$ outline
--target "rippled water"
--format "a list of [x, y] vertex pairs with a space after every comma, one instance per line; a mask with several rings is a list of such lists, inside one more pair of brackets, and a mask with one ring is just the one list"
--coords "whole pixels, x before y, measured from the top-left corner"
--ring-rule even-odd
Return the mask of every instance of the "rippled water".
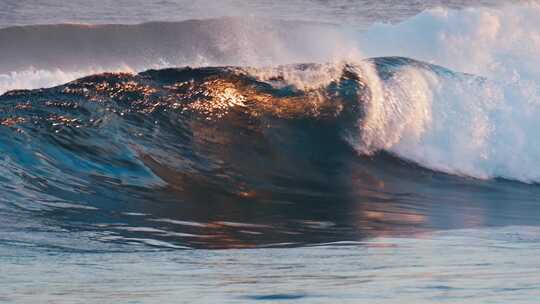
[[165, 302], [186, 303], [302, 302], [313, 303], [399, 303], [403, 302], [426, 303], [533, 303], [539, 296], [538, 260], [535, 255], [539, 252], [538, 228], [522, 226], [479, 230], [458, 230], [419, 235], [415, 238], [377, 238], [359, 243], [341, 243], [291, 249], [256, 249], [167, 251], [161, 250], [150, 251], [142, 247], [135, 247], [110, 253], [46, 250], [3, 244], [0, 250], [2, 261], [0, 299], [8, 303], [46, 302], [63, 303], [114, 302], [137, 303], [161, 303]]

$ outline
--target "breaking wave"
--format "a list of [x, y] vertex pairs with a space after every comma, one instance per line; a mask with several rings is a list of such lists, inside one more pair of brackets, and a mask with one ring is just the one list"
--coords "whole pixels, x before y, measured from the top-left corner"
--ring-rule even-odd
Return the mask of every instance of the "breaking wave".
[[[398, 24], [376, 24], [360, 33], [331, 25], [302, 22], [246, 19], [224, 19], [130, 25], [59, 25], [0, 28], [0, 51], [7, 60], [0, 60], [0, 165], [1, 213], [13, 206], [25, 212], [55, 208], [85, 210], [70, 217], [70, 222], [84, 221], [83, 214], [95, 212], [103, 225], [115, 231], [114, 238], [121, 234], [126, 241], [144, 232], [158, 236], [151, 240], [164, 242], [175, 236], [157, 226], [132, 228], [116, 224], [119, 210], [137, 218], [152, 214], [149, 222], [183, 226], [181, 237], [191, 238], [190, 246], [231, 247], [197, 234], [206, 229], [226, 229], [219, 242], [235, 242], [240, 228], [243, 238], [264, 234], [264, 243], [292, 240], [296, 226], [276, 228], [263, 221], [254, 226], [242, 222], [247, 213], [256, 217], [259, 213], [246, 207], [249, 202], [311, 203], [326, 206], [326, 202], [356, 201], [359, 197], [384, 200], [385, 188], [403, 189], [402, 180], [427, 188], [426, 174], [441, 179], [471, 177], [479, 180], [506, 179], [528, 183], [540, 183], [540, 122], [540, 23], [534, 16], [540, 15], [539, 4], [529, 3], [499, 8], [431, 9]], [[316, 230], [309, 223], [300, 228], [316, 240], [339, 240], [343, 232]], [[227, 222], [208, 214], [206, 208], [214, 208], [227, 215]], [[324, 212], [311, 214], [317, 223], [325, 223]], [[407, 222], [414, 226], [421, 218], [409, 215]], [[269, 214], [283, 211], [275, 206], [265, 211]], [[389, 186], [380, 180], [392, 181]]]

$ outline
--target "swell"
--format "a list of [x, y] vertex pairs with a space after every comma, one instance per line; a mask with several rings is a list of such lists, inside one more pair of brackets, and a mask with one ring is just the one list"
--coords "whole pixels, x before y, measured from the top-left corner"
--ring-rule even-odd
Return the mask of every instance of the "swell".
[[70, 72], [92, 68], [102, 68], [109, 71], [127, 66], [134, 70], [163, 67], [190, 65], [247, 65], [277, 63], [286, 63], [283, 61], [301, 61], [299, 56], [309, 54], [312, 58], [301, 58], [308, 61], [316, 61], [331, 52], [330, 47], [321, 42], [317, 42], [315, 38], [333, 37], [334, 41], [339, 40], [340, 33], [337, 26], [321, 23], [264, 19], [265, 18], [226, 18], [202, 20], [191, 20], [179, 22], [155, 22], [131, 25], [114, 24], [104, 25], [84, 25], [74, 24], [19, 26], [0, 29], [0, 54], [9, 60], [0, 60], [0, 74], [32, 68], [38, 70], [52, 70], [59, 69], [65, 72]]
[[[433, 0], [421, 2], [408, 1], [397, 3], [390, 1], [384, 1], [376, 4], [364, 1], [352, 3], [330, 3], [326, 1], [296, 1], [288, 4], [270, 2], [265, 0], [258, 0], [247, 3], [242, 3], [232, 0], [225, 0], [218, 3], [208, 0], [201, 0], [195, 3], [190, 1], [181, 0], [177, 1], [141, 0], [135, 0], [127, 11], [122, 4], [112, 0], [104, 0], [93, 5], [81, 0], [74, 0], [67, 4], [62, 3], [58, 0], [47, 0], [36, 3], [32, 0], [4, 0], [0, 5], [0, 28], [15, 25], [44, 24], [53, 24], [79, 22], [94, 24], [106, 24], [117, 23], [128, 24], [139, 23], [143, 21], [178, 21], [186, 19], [201, 18], [208, 19], [229, 16], [258, 16], [256, 18], [302, 20], [343, 24], [344, 21], [353, 26], [365, 26], [377, 21], [394, 22], [408, 18], [426, 9], [440, 6], [458, 9], [471, 6], [494, 6], [503, 2], [502, 0], [480, 0], [472, 2], [463, 0]], [[62, 9], [58, 10], [59, 4], [63, 4]]]

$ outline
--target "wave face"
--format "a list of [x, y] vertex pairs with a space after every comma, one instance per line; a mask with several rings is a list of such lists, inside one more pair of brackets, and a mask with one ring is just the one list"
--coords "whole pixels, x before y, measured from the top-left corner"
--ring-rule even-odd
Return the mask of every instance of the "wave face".
[[[109, 73], [86, 77], [51, 89], [11, 91], [0, 97], [1, 119], [0, 139], [2, 155], [1, 171], [6, 179], [0, 183], [8, 211], [18, 210], [54, 213], [58, 208], [76, 211], [61, 225], [70, 230], [86, 217], [91, 218], [90, 230], [118, 231], [124, 241], [143, 242], [142, 234], [156, 235], [145, 241], [152, 245], [178, 247], [164, 241], [187, 237], [189, 245], [211, 247], [240, 247], [236, 234], [251, 236], [246, 245], [257, 244], [257, 235], [264, 231], [263, 243], [281, 243], [283, 239], [300, 241], [303, 237], [290, 237], [285, 226], [274, 232], [269, 231], [271, 223], [245, 224], [246, 213], [255, 215], [266, 210], [264, 217], [281, 213], [286, 206], [274, 205], [276, 201], [323, 203], [340, 192], [338, 182], [328, 183], [338, 164], [356, 156], [339, 134], [355, 126], [360, 112], [358, 101], [364, 99], [365, 87], [354, 66], [312, 65], [297, 65], [271, 69], [210, 68], [150, 70], [139, 74]], [[313, 237], [325, 239], [338, 233], [330, 231], [317, 236], [317, 223], [312, 223]], [[116, 222], [119, 217], [136, 218], [129, 225]], [[163, 230], [164, 225], [186, 227], [178, 233], [171, 229]], [[320, 85], [300, 87], [300, 83], [313, 84], [315, 79], [320, 79]], [[247, 206], [257, 202], [263, 207], [256, 210]], [[138, 219], [149, 224], [141, 228]], [[104, 240], [113, 240], [110, 236], [102, 236]]]

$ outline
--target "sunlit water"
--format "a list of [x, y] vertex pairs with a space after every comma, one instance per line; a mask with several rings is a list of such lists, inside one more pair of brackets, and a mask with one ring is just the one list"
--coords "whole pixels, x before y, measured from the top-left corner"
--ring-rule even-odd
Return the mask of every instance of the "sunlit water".
[[[0, 5], [0, 26], [70, 23], [131, 25], [72, 25], [0, 28], [0, 94], [0, 127], [0, 303], [211, 303], [276, 302], [335, 303], [536, 303], [540, 295], [539, 261], [540, 247], [540, 201], [537, 116], [540, 99], [533, 40], [538, 28], [529, 15], [540, 11], [538, 6], [496, 11], [471, 10], [459, 15], [436, 10], [413, 17], [424, 9], [442, 5], [459, 9], [500, 5], [491, 1], [437, 1], [421, 3], [414, 1], [298, 1], [274, 3], [270, 1], [162, 1], [120, 2], [4, 1]], [[359, 60], [356, 53], [331, 64], [287, 65], [302, 62], [326, 62], [363, 44], [370, 56], [410, 56]], [[367, 31], [361, 42], [350, 40], [374, 22], [397, 22], [410, 20], [394, 28], [382, 24]], [[509, 38], [498, 24], [510, 27], [526, 49], [500, 42]], [[6, 91], [50, 87], [107, 70], [130, 73], [92, 76], [50, 89]], [[226, 68], [162, 69], [186, 65], [198, 67], [236, 65]], [[416, 43], [424, 31], [433, 43]], [[231, 19], [178, 22], [179, 20], [236, 17]], [[449, 69], [411, 59], [419, 59], [454, 69]], [[480, 51], [471, 53], [470, 40]], [[148, 21], [162, 21], [154, 24], [132, 25]]]

